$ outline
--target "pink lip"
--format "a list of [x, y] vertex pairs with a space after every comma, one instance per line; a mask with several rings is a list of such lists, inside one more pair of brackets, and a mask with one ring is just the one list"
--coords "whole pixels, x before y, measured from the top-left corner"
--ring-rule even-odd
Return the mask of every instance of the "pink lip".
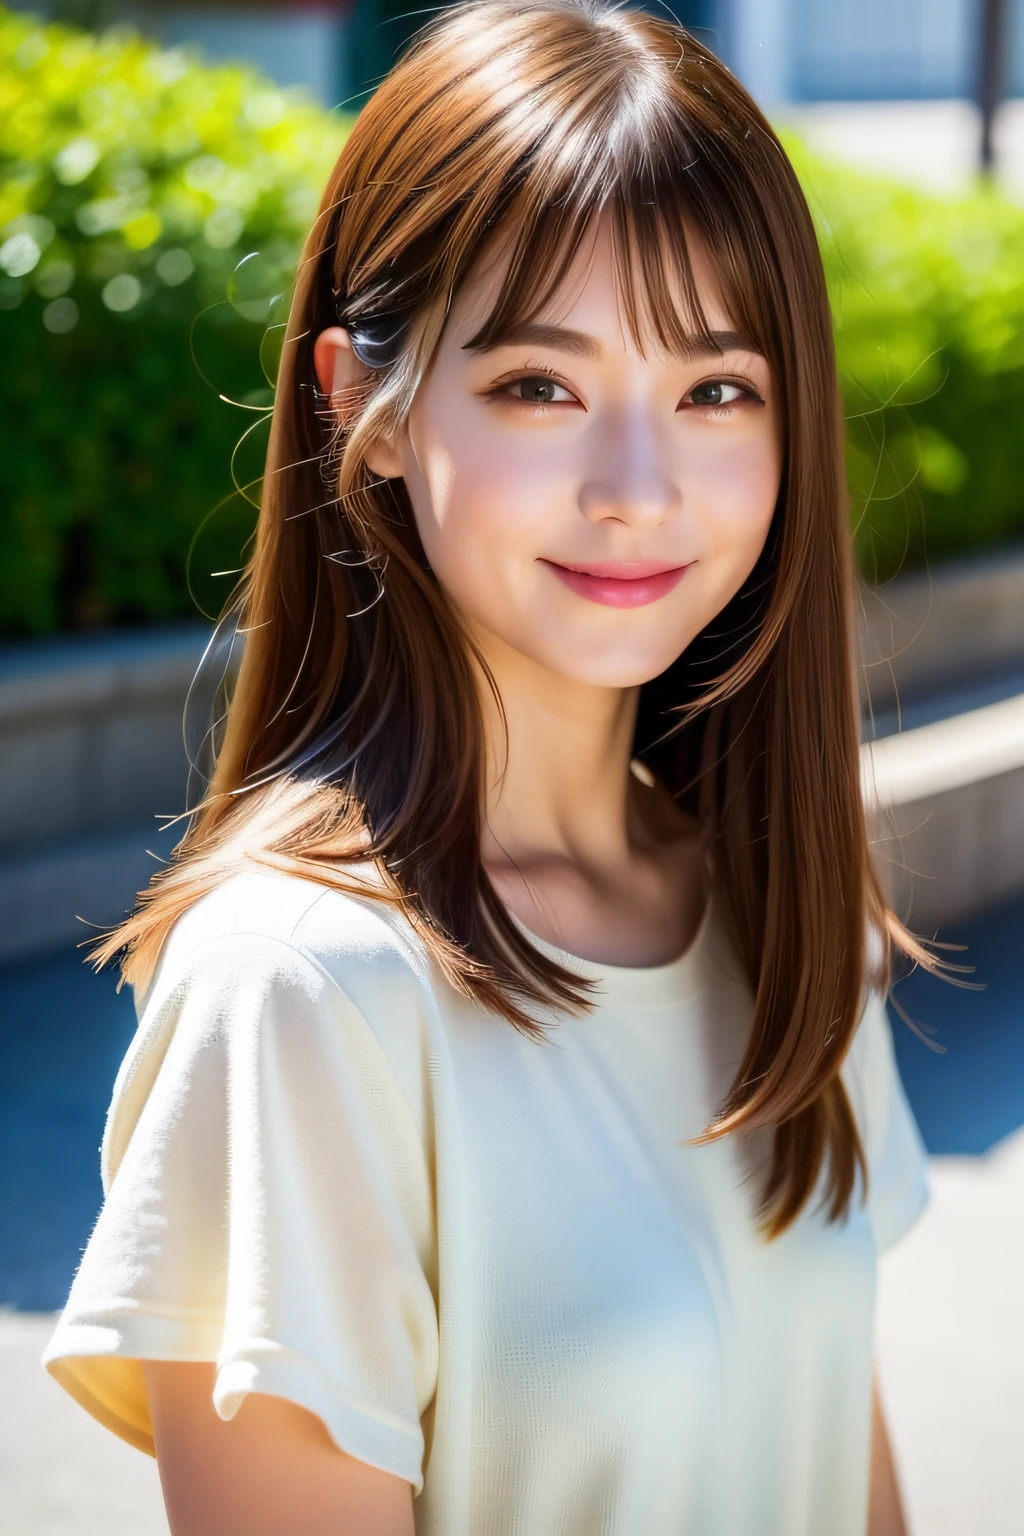
[[685, 565], [667, 565], [663, 562], [648, 561], [632, 562], [597, 562], [585, 564], [567, 564], [541, 560], [563, 583], [579, 595], [597, 603], [617, 608], [636, 608], [657, 601], [673, 589], [689, 567]]

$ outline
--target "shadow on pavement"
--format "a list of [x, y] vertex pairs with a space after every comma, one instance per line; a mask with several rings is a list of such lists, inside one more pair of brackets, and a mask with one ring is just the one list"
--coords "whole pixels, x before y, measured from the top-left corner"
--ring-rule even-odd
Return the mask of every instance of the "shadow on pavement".
[[136, 1027], [133, 999], [127, 988], [117, 995], [115, 973], [94, 974], [83, 962], [81, 951], [73, 951], [0, 969], [0, 1215], [0, 1305], [35, 1311], [61, 1308], [102, 1200], [99, 1172], [99, 1145], [114, 1078]]
[[969, 991], [917, 971], [898, 983], [894, 995], [915, 1023], [932, 1028], [931, 1040], [946, 1047], [944, 1056], [931, 1051], [891, 1010], [896, 1053], [903, 1081], [929, 1151], [934, 1154], [981, 1155], [1024, 1123], [1024, 898], [940, 933], [939, 939], [969, 946], [963, 954], [944, 952], [949, 959], [976, 967], [968, 981], [983, 983], [985, 991]]

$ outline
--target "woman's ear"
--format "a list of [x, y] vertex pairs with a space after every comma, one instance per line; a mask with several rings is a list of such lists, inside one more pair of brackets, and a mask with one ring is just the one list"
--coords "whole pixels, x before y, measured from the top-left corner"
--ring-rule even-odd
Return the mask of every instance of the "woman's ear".
[[[340, 424], [346, 425], [362, 402], [364, 388], [374, 373], [355, 356], [348, 331], [338, 325], [321, 332], [314, 344], [314, 366], [320, 390], [330, 401], [330, 405]], [[403, 472], [401, 457], [396, 446], [386, 439], [374, 444], [367, 456], [367, 463], [372, 472], [386, 478], [399, 478]]]

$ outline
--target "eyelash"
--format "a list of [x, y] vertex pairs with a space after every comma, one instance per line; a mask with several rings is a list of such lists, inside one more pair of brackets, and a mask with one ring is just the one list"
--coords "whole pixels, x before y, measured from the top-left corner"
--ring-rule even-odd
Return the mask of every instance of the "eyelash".
[[[546, 404], [537, 404], [516, 398], [507, 392], [517, 384], [529, 379], [540, 377], [550, 379], [560, 387], [572, 393], [570, 388], [553, 369], [543, 364], [530, 364], [499, 381], [487, 392], [486, 398], [502, 402], [537, 413], [542, 413], [567, 402], [550, 402]], [[735, 410], [738, 405], [748, 402], [763, 406], [764, 401], [758, 391], [737, 379], [722, 376], [703, 379], [691, 387], [691, 391], [709, 384], [723, 384], [742, 390], [744, 401], [732, 401], [717, 405], [690, 404], [691, 409], [706, 411], [720, 415]]]
[[[570, 387], [550, 368], [542, 364], [527, 364], [525, 367], [497, 381], [487, 393], [485, 398], [510, 404], [536, 412], [550, 409], [550, 405], [540, 405], [517, 399], [507, 392], [517, 384], [529, 379], [542, 377], [550, 380], [571, 393]], [[557, 406], [565, 402], [551, 402]]]

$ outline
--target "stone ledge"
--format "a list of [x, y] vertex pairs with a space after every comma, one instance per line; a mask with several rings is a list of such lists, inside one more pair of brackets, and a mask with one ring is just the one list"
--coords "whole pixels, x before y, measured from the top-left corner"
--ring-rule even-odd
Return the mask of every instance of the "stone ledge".
[[[880, 738], [864, 748], [865, 794], [877, 813], [876, 855], [896, 909], [922, 932], [969, 915], [1024, 890], [1024, 551], [1011, 551], [900, 580], [866, 595], [862, 640]], [[168, 855], [173, 836], [161, 834], [152, 812], [179, 813], [184, 803], [186, 765], [181, 735], [184, 700], [211, 630], [202, 623], [169, 628], [0, 646], [0, 961], [46, 950], [88, 937], [76, 914], [103, 925], [121, 916], [155, 869], [146, 846]], [[892, 736], [897, 683], [911, 728]], [[953, 718], [934, 718], [953, 707]]]
[[862, 777], [866, 803], [874, 810], [876, 860], [894, 910], [918, 931], [928, 933], [996, 905], [1024, 891], [1024, 694], [863, 746]]
[[1016, 547], [953, 563], [931, 572], [916, 572], [901, 576], [881, 588], [861, 587], [861, 640], [864, 691], [877, 715], [893, 711], [899, 700], [943, 694], [960, 685], [998, 676], [1024, 664], [1024, 549]]
[[[894, 908], [917, 931], [926, 933], [1000, 903], [1024, 890], [1024, 695], [862, 747], [862, 771], [866, 802], [873, 810], [875, 857]], [[149, 849], [166, 859], [176, 836], [148, 821], [130, 827], [51, 843], [0, 863], [0, 963], [88, 939], [89, 925], [108, 926], [126, 913], [157, 867]]]
[[[131, 910], [137, 892], [148, 884], [158, 864], [147, 850], [158, 846], [159, 830], [150, 822], [113, 832], [62, 841], [0, 863], [0, 964], [87, 942], [92, 935], [113, 924]], [[171, 840], [163, 835], [159, 847]]]
[[81, 714], [131, 701], [149, 705], [155, 697], [172, 696], [183, 701], [211, 632], [208, 625], [191, 624], [92, 636], [63, 637], [0, 646], [0, 730], [52, 715]]
[[0, 646], [0, 858], [15, 858], [42, 843], [118, 829], [158, 812], [177, 814], [184, 807], [187, 773], [182, 720], [186, 696], [210, 634], [208, 626], [190, 625], [161, 630]]
[[1020, 695], [870, 743], [861, 748], [866, 799], [890, 807], [919, 802], [1024, 768], [1024, 693]]

